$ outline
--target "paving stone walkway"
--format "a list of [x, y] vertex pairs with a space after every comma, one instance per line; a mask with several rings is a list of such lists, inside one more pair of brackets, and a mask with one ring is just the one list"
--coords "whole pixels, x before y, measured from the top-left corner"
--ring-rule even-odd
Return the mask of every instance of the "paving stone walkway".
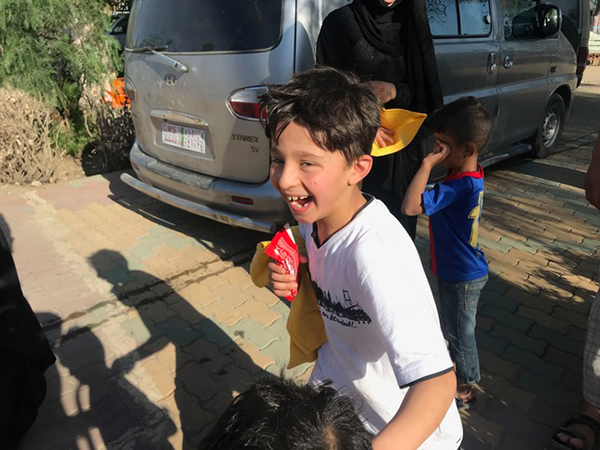
[[[75, 180], [54, 186], [0, 188], [0, 224], [10, 238], [24, 291], [52, 343], [58, 362], [47, 372], [48, 394], [35, 424], [21, 450], [86, 449], [193, 449], [233, 397], [261, 377], [279, 375], [286, 364], [289, 343], [285, 327], [289, 307], [267, 290], [253, 287], [247, 269], [255, 244], [267, 236], [207, 221], [154, 201], [122, 185], [117, 173]], [[483, 293], [477, 328], [482, 371], [477, 410], [463, 413], [465, 432], [464, 449], [544, 449], [555, 426], [577, 410], [580, 399], [581, 361], [587, 314], [598, 283], [600, 213], [586, 203], [582, 187], [595, 135], [586, 129], [574, 127], [565, 130], [559, 153], [545, 160], [516, 159], [486, 170], [486, 198], [480, 231], [482, 246], [490, 262], [491, 278]], [[428, 261], [427, 222], [420, 219], [417, 244], [426, 266]], [[307, 365], [285, 375], [305, 380], [311, 368]]]
[[586, 203], [582, 190], [584, 171], [589, 163], [592, 140], [582, 139], [576, 147], [542, 161], [536, 160], [487, 171], [484, 213], [480, 230], [481, 244], [490, 263], [490, 280], [484, 289], [478, 317], [477, 337], [482, 369], [479, 400], [476, 411], [463, 412], [466, 438], [463, 447], [467, 449], [543, 449], [554, 428], [578, 409], [580, 398], [582, 353], [589, 307], [598, 288], [600, 214]]

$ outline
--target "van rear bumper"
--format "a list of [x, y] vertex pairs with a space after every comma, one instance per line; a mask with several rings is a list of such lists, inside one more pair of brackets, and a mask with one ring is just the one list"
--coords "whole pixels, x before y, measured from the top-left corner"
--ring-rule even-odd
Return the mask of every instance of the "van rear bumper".
[[[168, 204], [197, 215], [223, 223], [267, 233], [274, 233], [279, 225], [292, 219], [288, 207], [268, 180], [261, 184], [243, 183], [206, 176], [164, 163], [144, 153], [136, 140], [130, 152], [131, 163], [138, 179], [126, 173], [121, 175], [121, 180], [134, 189]], [[232, 197], [241, 197], [252, 200], [252, 206], [234, 202]]]

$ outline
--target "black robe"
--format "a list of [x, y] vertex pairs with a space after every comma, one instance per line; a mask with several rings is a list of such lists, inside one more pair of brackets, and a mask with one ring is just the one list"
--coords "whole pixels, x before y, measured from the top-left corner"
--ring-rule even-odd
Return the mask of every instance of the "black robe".
[[46, 392], [45, 370], [54, 363], [55, 359], [45, 335], [35, 315], [22, 292], [14, 263], [9, 246], [4, 235], [0, 229], [0, 448], [8, 450], [17, 449], [20, 441], [35, 420], [38, 408], [44, 399]]
[[[443, 105], [443, 100], [431, 34], [427, 17], [425, 0], [403, 0], [398, 6], [397, 18], [401, 21], [400, 32], [400, 53], [395, 55], [379, 51], [365, 39], [357, 20], [352, 4], [331, 12], [325, 19], [318, 38], [316, 55], [317, 64], [330, 66], [354, 72], [366, 81], [384, 81], [393, 83], [396, 87], [397, 97], [385, 105], [386, 108], [402, 108], [429, 114]], [[384, 157], [374, 158], [373, 169], [363, 182], [363, 190], [382, 200], [403, 225], [414, 240], [416, 233], [416, 217], [405, 217], [400, 211], [405, 192], [421, 163], [425, 150], [421, 142], [428, 134], [425, 126], [410, 146], [395, 154]]]

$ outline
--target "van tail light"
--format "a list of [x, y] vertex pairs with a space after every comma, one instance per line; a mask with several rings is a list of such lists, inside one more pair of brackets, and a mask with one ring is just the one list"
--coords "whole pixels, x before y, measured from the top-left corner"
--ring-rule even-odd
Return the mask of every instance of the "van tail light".
[[[267, 86], [257, 86], [255, 87], [250, 87], [234, 91], [227, 100], [227, 105], [233, 115], [239, 118], [247, 120], [259, 120], [260, 109], [259, 98], [261, 95], [267, 92]], [[267, 115], [263, 112], [263, 118]]]
[[587, 62], [589, 55], [589, 49], [586, 45], [579, 48], [577, 60], [577, 65], [576, 74], [578, 79], [577, 83], [578, 87], [581, 82], [583, 75]]
[[133, 83], [129, 78], [125, 77], [125, 92], [128, 98], [130, 103], [134, 102], [136, 98], [136, 92], [135, 87]]

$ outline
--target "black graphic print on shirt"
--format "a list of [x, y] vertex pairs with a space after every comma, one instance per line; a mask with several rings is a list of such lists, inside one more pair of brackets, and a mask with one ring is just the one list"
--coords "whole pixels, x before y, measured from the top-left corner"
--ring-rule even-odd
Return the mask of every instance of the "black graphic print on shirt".
[[355, 328], [357, 323], [362, 324], [370, 324], [372, 320], [357, 303], [353, 302], [347, 290], [342, 289], [342, 299], [337, 296], [333, 300], [330, 293], [322, 290], [313, 279], [312, 282], [318, 305], [322, 308], [321, 312], [324, 317], [330, 320], [338, 323], [344, 326]]

